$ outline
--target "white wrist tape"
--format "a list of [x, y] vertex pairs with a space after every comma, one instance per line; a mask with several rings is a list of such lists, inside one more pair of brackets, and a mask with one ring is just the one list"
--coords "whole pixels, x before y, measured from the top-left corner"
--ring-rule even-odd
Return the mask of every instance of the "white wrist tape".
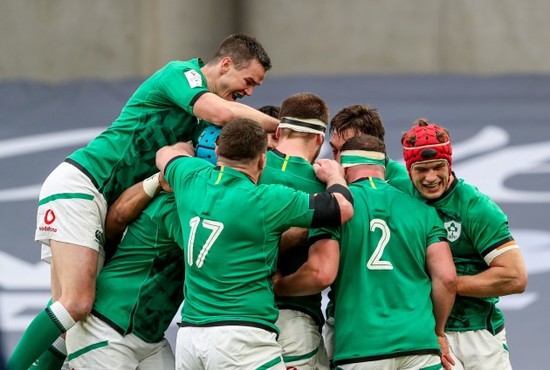
[[148, 178], [143, 181], [143, 188], [145, 192], [149, 197], [153, 198], [155, 195], [157, 191], [160, 186], [159, 178], [160, 174], [160, 172], [159, 172], [154, 175]]

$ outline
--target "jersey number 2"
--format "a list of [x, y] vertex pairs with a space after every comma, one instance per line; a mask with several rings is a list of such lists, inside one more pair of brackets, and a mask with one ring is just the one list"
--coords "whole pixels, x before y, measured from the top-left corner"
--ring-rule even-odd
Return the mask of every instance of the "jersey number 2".
[[[202, 247], [198, 255], [196, 262], [197, 267], [201, 268], [207, 255], [211, 248], [214, 243], [221, 233], [224, 227], [223, 223], [204, 219], [206, 220], [202, 220], [202, 226], [207, 229], [212, 230], [208, 238]], [[200, 222], [200, 218], [198, 216], [192, 218], [189, 222], [191, 229], [189, 238], [188, 243], [188, 265], [191, 266], [193, 265], [193, 256], [194, 244], [196, 232]]]
[[374, 252], [369, 259], [367, 263], [367, 268], [371, 270], [392, 270], [393, 266], [390, 261], [385, 261], [381, 260], [384, 250], [390, 239], [390, 230], [387, 224], [384, 220], [380, 219], [372, 219], [370, 223], [370, 231], [374, 231], [379, 228], [381, 232], [381, 237]]

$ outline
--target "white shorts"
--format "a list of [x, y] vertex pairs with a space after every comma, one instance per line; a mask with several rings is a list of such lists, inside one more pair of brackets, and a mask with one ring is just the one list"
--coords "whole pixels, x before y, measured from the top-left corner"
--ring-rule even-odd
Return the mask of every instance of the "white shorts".
[[286, 367], [298, 370], [329, 370], [329, 363], [324, 344], [323, 338], [315, 321], [308, 315], [299, 311], [287, 309], [281, 309], [279, 312], [279, 317], [276, 323], [280, 330], [278, 341], [282, 348], [283, 358]]
[[504, 370], [511, 370], [512, 368], [507, 347], [505, 328], [494, 336], [488, 330], [481, 330], [458, 332], [446, 332], [452, 357], [455, 361], [455, 365], [452, 370], [491, 370], [495, 369]]
[[179, 329], [177, 334], [176, 351], [176, 370], [194, 370], [201, 369], [210, 370], [229, 369], [242, 370], [263, 369], [286, 370], [285, 366], [282, 360], [282, 350], [276, 339], [276, 334], [259, 328], [244, 326], [229, 326], [191, 327], [187, 326]]
[[325, 321], [323, 328], [323, 334], [325, 346], [328, 358], [331, 362], [334, 356], [334, 317], [328, 316]]
[[406, 369], [438, 370], [442, 368], [440, 356], [434, 355], [415, 355], [413, 356], [403, 356], [381, 360], [362, 362], [342, 365], [338, 365], [337, 369], [348, 370], [383, 370]]
[[42, 259], [47, 262], [51, 262], [50, 240], [79, 245], [93, 249], [104, 255], [103, 247], [104, 241], [104, 226], [108, 207], [105, 199], [85, 174], [71, 164], [64, 162], [52, 171], [43, 184], [40, 192], [35, 240], [43, 244], [42, 253]]
[[121, 370], [163, 370], [174, 369], [174, 356], [168, 340], [164, 339], [157, 343], [148, 343], [133, 334], [123, 336], [100, 319], [93, 315], [89, 315], [85, 320], [81, 320], [67, 332], [66, 342], [69, 364], [71, 368], [78, 369], [110, 370], [114, 369]]

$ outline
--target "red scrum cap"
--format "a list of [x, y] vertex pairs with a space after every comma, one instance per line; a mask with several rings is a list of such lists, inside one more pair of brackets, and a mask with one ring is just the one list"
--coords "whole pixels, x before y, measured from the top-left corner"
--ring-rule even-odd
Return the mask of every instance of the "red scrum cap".
[[403, 156], [410, 176], [411, 168], [413, 163], [438, 159], [443, 159], [448, 162], [449, 174], [451, 173], [452, 155], [452, 150], [449, 133], [446, 129], [441, 127], [434, 123], [429, 123], [423, 119], [419, 119], [409, 131], [403, 134], [401, 141], [403, 146]]

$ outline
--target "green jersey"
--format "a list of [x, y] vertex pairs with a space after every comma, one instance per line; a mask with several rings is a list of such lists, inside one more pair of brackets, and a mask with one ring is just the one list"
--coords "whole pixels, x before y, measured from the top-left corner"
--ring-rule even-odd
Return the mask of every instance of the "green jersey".
[[[260, 180], [261, 184], [281, 184], [312, 194], [325, 191], [325, 184], [318, 180], [311, 164], [303, 158], [299, 157], [286, 155], [276, 150], [267, 153], [267, 158], [266, 167]], [[321, 308], [321, 293], [318, 294], [300, 297], [276, 297], [276, 304], [279, 309], [291, 309], [300, 311], [310, 315], [321, 328], [324, 322], [324, 319]], [[305, 246], [297, 246], [279, 255], [278, 262], [279, 269], [284, 276], [294, 273], [301, 265], [307, 261], [308, 254], [308, 250]]]
[[[436, 208], [445, 226], [454, 261], [458, 275], [476, 275], [488, 269], [488, 265], [484, 258], [504, 244], [512, 242], [513, 238], [509, 230], [507, 217], [494, 201], [473, 186], [465, 183], [462, 179], [455, 180], [442, 197], [434, 202], [427, 203]], [[453, 309], [446, 326], [447, 331], [461, 331], [486, 329], [494, 334], [503, 328], [504, 322], [504, 317], [501, 310], [497, 307], [498, 297], [480, 298], [457, 295]]]
[[[397, 161], [387, 158], [386, 161], [386, 171], [385, 178], [387, 183], [407, 194], [414, 194], [414, 187], [411, 181], [406, 168], [403, 164]], [[334, 308], [333, 302], [334, 298], [334, 293], [331, 289], [328, 293], [328, 297], [329, 301], [327, 305], [326, 311], [327, 317], [332, 317], [334, 316], [333, 312]]]
[[206, 80], [200, 69], [203, 64], [198, 58], [187, 61], [174, 61], [169, 63], [150, 77], [140, 86], [129, 100], [113, 124], [84, 147], [71, 154], [66, 161], [77, 166], [88, 176], [110, 204], [127, 188], [158, 171], [155, 165], [155, 156], [158, 149], [166, 145], [170, 145], [180, 141], [196, 140], [204, 125], [193, 113], [193, 105], [200, 96], [208, 91]]
[[341, 227], [324, 230], [332, 233], [332, 238], [339, 241], [340, 247], [339, 271], [333, 287], [335, 291], [335, 340], [334, 357], [335, 363], [359, 362], [408, 355], [433, 353], [439, 354], [431, 296], [431, 280], [426, 270], [426, 250], [429, 245], [445, 240], [445, 231], [442, 223], [435, 211], [413, 197], [398, 190], [388, 184], [382, 179], [369, 177], [354, 182], [349, 186], [354, 198], [354, 217]]
[[385, 177], [388, 183], [398, 189], [408, 194], [413, 194], [414, 190], [412, 183], [405, 165], [397, 161], [387, 158], [386, 163], [386, 172]]
[[184, 248], [186, 265], [185, 276], [185, 303], [182, 310], [182, 325], [251, 325], [278, 333], [275, 323], [279, 313], [274, 302], [272, 276], [275, 272], [280, 234], [292, 226], [310, 227], [314, 215], [313, 196], [281, 185], [255, 185], [246, 174], [228, 167], [215, 167], [202, 159], [187, 157], [177, 157], [165, 167], [165, 177], [174, 190], [180, 220], [185, 241]]
[[177, 311], [183, 299], [184, 262], [181, 246], [183, 239], [173, 194], [163, 193], [155, 197], [135, 221], [129, 225], [115, 253], [97, 277], [96, 298], [93, 309], [93, 313], [107, 323], [122, 335], [133, 333], [145, 341], [152, 343], [160, 341]]

